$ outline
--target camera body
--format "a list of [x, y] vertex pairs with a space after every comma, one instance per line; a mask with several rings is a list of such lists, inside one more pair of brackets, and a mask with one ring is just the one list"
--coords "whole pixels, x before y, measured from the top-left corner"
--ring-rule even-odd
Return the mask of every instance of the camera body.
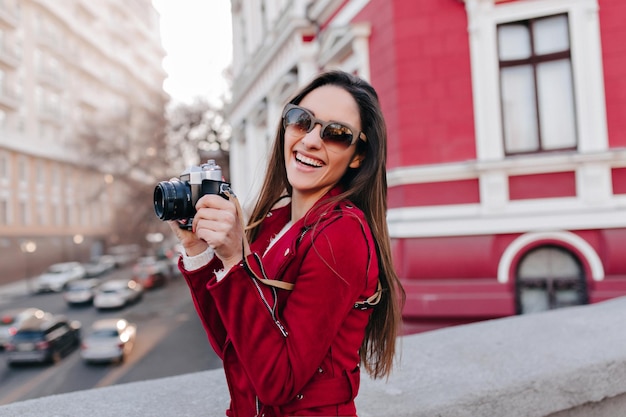
[[215, 163], [215, 160], [209, 159], [206, 163], [199, 166], [191, 166], [181, 173], [178, 179], [159, 182], [154, 190], [154, 209], [157, 216], [162, 220], [183, 220], [178, 224], [182, 228], [191, 230], [193, 218], [196, 213], [195, 206], [198, 200], [206, 194], [218, 194], [227, 199], [225, 192], [231, 184], [223, 181], [221, 167]]

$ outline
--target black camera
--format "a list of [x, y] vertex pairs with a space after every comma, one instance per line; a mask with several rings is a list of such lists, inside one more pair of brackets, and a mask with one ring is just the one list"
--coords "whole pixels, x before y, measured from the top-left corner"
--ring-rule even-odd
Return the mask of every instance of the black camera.
[[181, 228], [191, 229], [193, 217], [196, 213], [195, 206], [198, 200], [206, 194], [218, 194], [225, 198], [229, 197], [224, 193], [229, 190], [230, 184], [222, 180], [222, 172], [220, 166], [216, 164], [214, 160], [210, 159], [206, 163], [199, 166], [192, 166], [188, 168], [180, 175], [179, 179], [159, 182], [154, 191], [154, 209], [157, 216], [162, 220], [185, 220], [179, 224]]

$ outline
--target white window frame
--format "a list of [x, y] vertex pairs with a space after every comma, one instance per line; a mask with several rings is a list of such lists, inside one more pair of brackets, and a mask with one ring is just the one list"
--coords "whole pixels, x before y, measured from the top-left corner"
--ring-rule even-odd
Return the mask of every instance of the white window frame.
[[576, 127], [579, 134], [577, 152], [582, 153], [602, 152], [608, 150], [608, 143], [599, 21], [597, 0], [522, 0], [498, 4], [497, 0], [466, 0], [466, 9], [468, 17], [468, 24], [473, 92], [477, 159], [481, 161], [503, 160], [505, 156], [502, 128], [499, 77], [499, 66], [497, 44], [497, 25], [499, 24], [565, 13], [568, 13], [571, 39], [571, 61], [573, 73], [574, 95], [577, 112]]

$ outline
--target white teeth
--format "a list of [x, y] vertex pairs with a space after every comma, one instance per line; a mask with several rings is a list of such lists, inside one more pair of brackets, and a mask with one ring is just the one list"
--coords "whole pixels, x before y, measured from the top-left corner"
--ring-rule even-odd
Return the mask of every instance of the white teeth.
[[296, 160], [304, 164], [315, 167], [321, 167], [322, 165], [319, 161], [314, 159], [310, 158], [298, 153], [297, 155], [296, 153]]

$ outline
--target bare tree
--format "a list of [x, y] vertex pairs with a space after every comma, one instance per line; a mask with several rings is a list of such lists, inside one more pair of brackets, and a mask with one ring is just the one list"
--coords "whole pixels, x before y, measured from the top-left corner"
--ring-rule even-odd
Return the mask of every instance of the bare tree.
[[[208, 159], [215, 159], [222, 167], [224, 173], [228, 172], [228, 143], [230, 136], [230, 128], [225, 122], [221, 109], [213, 107], [203, 100], [198, 100], [192, 104], [182, 104], [175, 107], [166, 115], [148, 111], [139, 105], [129, 106], [126, 111], [95, 120], [83, 128], [84, 134], [80, 142], [80, 149], [89, 165], [97, 168], [114, 179], [116, 192], [112, 229], [109, 243], [138, 243], [144, 246], [146, 233], [167, 232], [167, 226], [155, 216], [153, 206], [153, 192], [157, 183], [178, 176], [186, 166]], [[103, 191], [96, 189], [88, 200]]]
[[[154, 214], [152, 202], [155, 182], [168, 168], [171, 162], [171, 151], [167, 149], [167, 121], [164, 115], [147, 109], [138, 104], [127, 107], [125, 111], [110, 114], [91, 120], [89, 124], [83, 127], [83, 134], [79, 142], [79, 148], [84, 156], [83, 161], [113, 179], [115, 190], [115, 200], [111, 202], [113, 213], [109, 243], [134, 243], [145, 244], [146, 233], [157, 231], [163, 226]], [[94, 188], [92, 196], [85, 196], [88, 201], [104, 190]]]
[[213, 158], [222, 168], [223, 173], [228, 177], [228, 168], [229, 142], [231, 134], [231, 127], [226, 123], [222, 109], [212, 105], [207, 100], [199, 99], [191, 104], [181, 104], [170, 111], [168, 136], [170, 141], [178, 147], [178, 154], [183, 156], [183, 162], [185, 166], [205, 161]]

